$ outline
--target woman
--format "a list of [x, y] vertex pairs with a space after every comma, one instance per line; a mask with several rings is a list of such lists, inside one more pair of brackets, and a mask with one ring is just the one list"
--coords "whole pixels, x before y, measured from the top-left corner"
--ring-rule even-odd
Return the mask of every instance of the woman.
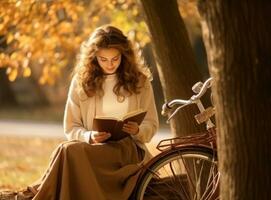
[[[128, 199], [136, 183], [141, 165], [150, 159], [150, 154], [143, 143], [150, 142], [158, 127], [158, 119], [151, 85], [148, 79], [150, 76], [149, 71], [137, 61], [136, 55], [131, 43], [123, 33], [118, 29], [112, 26], [106, 25], [96, 29], [88, 40], [83, 42], [74, 75], [70, 86], [64, 114], [64, 131], [69, 141], [63, 143], [55, 150], [49, 167], [42, 179], [36, 195], [33, 199], [36, 200], [58, 199], [65, 200], [119, 200]], [[110, 133], [93, 131], [92, 126], [93, 120], [96, 115], [118, 116], [140, 108], [148, 112], [140, 126], [134, 122], [127, 122], [122, 129], [132, 137], [127, 137], [118, 141], [105, 141], [111, 136]]]

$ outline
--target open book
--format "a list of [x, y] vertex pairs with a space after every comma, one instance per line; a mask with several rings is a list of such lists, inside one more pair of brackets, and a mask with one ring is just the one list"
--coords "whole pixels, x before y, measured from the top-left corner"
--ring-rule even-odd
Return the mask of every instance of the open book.
[[93, 128], [91, 128], [95, 131], [104, 132], [102, 131], [111, 133], [111, 137], [106, 141], [109, 141], [111, 140], [116, 141], [122, 139], [125, 137], [129, 136], [131, 134], [125, 133], [127, 132], [122, 131], [123, 125], [129, 121], [137, 122], [139, 126], [141, 124], [147, 112], [141, 109], [140, 109], [138, 110], [137, 110], [130, 112], [119, 118], [104, 116], [96, 116], [93, 121]]

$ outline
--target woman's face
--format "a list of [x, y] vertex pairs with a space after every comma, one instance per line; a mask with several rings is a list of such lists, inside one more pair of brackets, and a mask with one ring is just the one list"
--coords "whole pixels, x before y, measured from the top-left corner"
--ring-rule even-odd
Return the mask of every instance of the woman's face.
[[102, 69], [105, 74], [112, 74], [116, 72], [121, 62], [121, 54], [119, 50], [114, 48], [102, 48], [97, 51], [96, 55], [98, 62], [98, 63]]

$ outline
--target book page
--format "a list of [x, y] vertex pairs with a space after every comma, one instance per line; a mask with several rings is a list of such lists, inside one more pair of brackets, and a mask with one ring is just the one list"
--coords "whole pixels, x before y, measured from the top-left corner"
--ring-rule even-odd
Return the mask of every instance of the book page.
[[136, 110], [129, 112], [122, 117], [122, 121], [123, 121], [129, 118], [137, 115], [144, 112], [147, 112], [142, 109], [137, 109], [139, 110]]
[[117, 121], [122, 120], [120, 118], [108, 116], [97, 116], [93, 118], [96, 119], [100, 119], [111, 120], [116, 120]]

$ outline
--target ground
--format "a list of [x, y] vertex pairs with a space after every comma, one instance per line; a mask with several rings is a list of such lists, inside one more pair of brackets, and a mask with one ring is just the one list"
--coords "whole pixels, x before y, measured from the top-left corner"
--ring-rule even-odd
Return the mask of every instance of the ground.
[[7, 136], [0, 136], [0, 178], [0, 190], [18, 190], [24, 188], [38, 179], [42, 174], [46, 168], [48, 164], [51, 153], [56, 146], [60, 143], [61, 139], [52, 139], [23, 137]]
[[[50, 156], [59, 143], [65, 140], [61, 124], [27, 122], [21, 121], [12, 121], [0, 120], [0, 187], [0, 191], [7, 190], [19, 190], [24, 188], [39, 179], [49, 164]], [[157, 154], [158, 152], [155, 148], [157, 144], [161, 139], [170, 137], [168, 130], [160, 130], [153, 139], [152, 142], [147, 145], [153, 155]]]

